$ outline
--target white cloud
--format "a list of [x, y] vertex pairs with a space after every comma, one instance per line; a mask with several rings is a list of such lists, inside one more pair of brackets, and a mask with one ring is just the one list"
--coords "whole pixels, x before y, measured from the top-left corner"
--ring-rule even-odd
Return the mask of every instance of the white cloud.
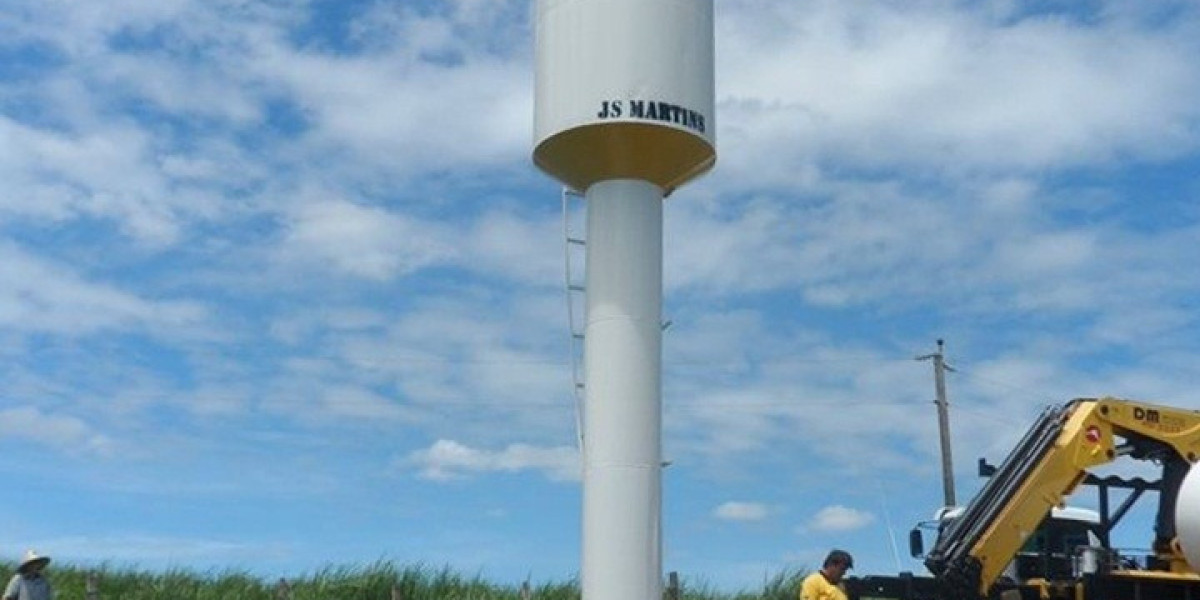
[[399, 404], [397, 400], [386, 398], [370, 391], [350, 386], [333, 386], [322, 391], [322, 412], [327, 415], [370, 420], [390, 420], [410, 418], [414, 415]]
[[562, 285], [562, 244], [561, 221], [555, 216], [530, 218], [515, 210], [491, 210], [476, 217], [454, 222], [411, 215], [402, 209], [367, 205], [345, 199], [323, 197], [304, 201], [287, 211], [283, 237], [275, 251], [282, 265], [323, 269], [374, 282], [382, 282], [405, 276], [427, 268], [450, 267], [466, 270], [488, 279], [506, 279], [547, 289], [558, 288]]
[[[346, 365], [365, 375], [394, 383], [408, 401], [427, 407], [447, 405], [466, 406], [521, 419], [523, 427], [535, 426], [544, 432], [561, 425], [556, 418], [564, 413], [546, 410], [555, 407], [568, 408], [569, 387], [566, 370], [567, 358], [563, 343], [566, 337], [562, 298], [553, 293], [505, 296], [464, 288], [426, 298], [394, 318], [382, 332], [338, 335], [334, 347]], [[475, 421], [481, 414], [472, 413], [466, 421]]]
[[873, 522], [875, 517], [870, 513], [839, 505], [832, 505], [820, 509], [807, 524], [807, 528], [813, 530], [821, 532], [840, 532], [856, 530], [866, 526]]
[[[562, 286], [563, 270], [563, 247], [564, 243], [561, 220], [558, 215], [531, 217], [512, 211], [493, 210], [481, 215], [464, 234], [463, 244], [467, 249], [462, 266], [473, 270], [485, 276], [498, 276], [541, 288]], [[548, 202], [553, 202], [553, 198], [544, 198]]]
[[310, 129], [304, 137], [309, 149], [321, 154], [348, 152], [350, 161], [339, 166], [366, 173], [381, 168], [391, 174], [410, 175], [424, 170], [457, 169], [514, 164], [526, 155], [532, 121], [531, 104], [531, 74], [526, 62], [481, 54], [465, 54], [443, 65], [426, 59], [420, 49], [412, 57], [407, 49], [398, 47], [356, 56], [316, 54], [276, 43], [260, 49], [260, 55], [252, 57], [247, 66], [272, 88], [282, 87], [305, 114]]
[[1157, 30], [1117, 13], [1086, 24], [1068, 18], [1002, 15], [952, 2], [859, 5], [833, 1], [777, 3], [760, 0], [719, 2], [718, 34], [719, 140], [739, 150], [722, 156], [722, 168], [780, 183], [794, 177], [796, 166], [812, 160], [842, 162], [864, 166], [903, 165], [934, 169], [1034, 169], [1096, 163], [1132, 156], [1151, 159], [1187, 151], [1200, 140], [1200, 110], [1186, 100], [1200, 91], [1200, 69], [1195, 64], [1197, 22], [1181, 18]]
[[[384, 43], [357, 53], [323, 52], [317, 45], [297, 47], [289, 28], [308, 17], [308, 6], [178, 1], [150, 10], [130, 7], [80, 11], [60, 2], [32, 3], [12, 16], [22, 39], [45, 47], [63, 60], [34, 85], [19, 80], [6, 88], [18, 106], [38, 107], [28, 124], [0, 116], [0, 120], [0, 175], [14, 187], [11, 200], [0, 211], [63, 221], [98, 217], [110, 220], [127, 235], [156, 246], [178, 243], [195, 221], [229, 218], [245, 211], [279, 211], [274, 195], [290, 197], [313, 181], [361, 182], [363, 177], [398, 182], [431, 169], [491, 168], [523, 161], [529, 136], [531, 85], [527, 59], [496, 54], [528, 27], [511, 3], [467, 3], [443, 15], [393, 8], [388, 31], [376, 37]], [[404, 261], [381, 263], [377, 255], [341, 265], [366, 278], [404, 266]], [[424, 44], [404, 32], [426, 32], [440, 24], [448, 34]], [[218, 153], [221, 143], [252, 136], [262, 148], [234, 148]], [[294, 122], [282, 133], [267, 123], [278, 109]], [[489, 35], [459, 49], [462, 26]], [[430, 60], [449, 43], [462, 60]], [[276, 179], [270, 170], [289, 165], [291, 175]], [[48, 127], [35, 117], [38, 112], [55, 115]], [[163, 124], [175, 118], [190, 124], [178, 129]], [[389, 10], [381, 3], [371, 13]], [[131, 116], [145, 109], [145, 119]]]
[[766, 505], [760, 503], [748, 502], [730, 501], [722, 504], [715, 508], [712, 515], [718, 519], [734, 521], [760, 521], [765, 519], [769, 514], [769, 510]]
[[0, 150], [0, 173], [11, 187], [0, 212], [60, 222], [78, 218], [98, 218], [108, 220], [132, 238], [142, 242], [158, 245], [174, 242], [180, 234], [177, 207], [167, 190], [167, 182], [155, 166], [147, 161], [148, 147], [152, 142], [144, 132], [134, 127], [110, 126], [99, 127], [80, 133], [67, 133], [31, 127], [0, 117], [0, 146], [12, 151]]
[[942, 306], [956, 313], [1011, 318], [1015, 315], [1075, 313], [1105, 323], [1096, 333], [1109, 339], [1137, 330], [1138, 321], [1156, 326], [1155, 335], [1168, 335], [1180, 316], [1178, 302], [1200, 288], [1200, 276], [1181, 267], [1176, 257], [1199, 239], [1195, 216], [1182, 209], [1168, 209], [1174, 218], [1147, 232], [1128, 227], [1127, 216], [1099, 203], [1084, 202], [1020, 179], [948, 182], [937, 194], [895, 180], [877, 183], [827, 182], [815, 187], [818, 198], [753, 198], [731, 207], [682, 199], [673, 204], [666, 242], [668, 295], [684, 305], [716, 298], [751, 298], [763, 291], [792, 291], [816, 308], [842, 309], [878, 307], [885, 297], [888, 312], [925, 305], [934, 294]]
[[0, 280], [7, 282], [0, 290], [0, 324], [17, 330], [46, 331], [69, 336], [87, 335], [106, 329], [143, 329], [156, 325], [167, 326], [174, 332], [194, 327], [202, 322], [205, 315], [204, 308], [195, 303], [176, 301], [149, 301], [106, 284], [87, 281], [79, 276], [67, 265], [53, 263], [28, 254], [14, 245], [0, 242]]
[[80, 419], [70, 416], [45, 413], [35, 407], [21, 407], [0, 410], [0, 438], [10, 438], [26, 440], [63, 451], [88, 454], [107, 455], [113, 450], [113, 441], [105, 435], [98, 433], [88, 424]]
[[439, 481], [461, 478], [478, 473], [501, 472], [513, 473], [530, 470], [541, 471], [549, 478], [556, 481], [572, 481], [580, 479], [580, 464], [577, 450], [572, 447], [540, 447], [524, 444], [512, 444], [502, 450], [493, 452], [473, 448], [452, 440], [440, 439], [427, 449], [411, 453], [406, 462], [418, 467], [422, 478]]
[[284, 261], [305, 264], [313, 264], [357, 277], [379, 281], [391, 279], [448, 260], [454, 251], [449, 243], [450, 236], [443, 225], [422, 221], [397, 213], [340, 200], [308, 202], [295, 211], [288, 224], [280, 255]]

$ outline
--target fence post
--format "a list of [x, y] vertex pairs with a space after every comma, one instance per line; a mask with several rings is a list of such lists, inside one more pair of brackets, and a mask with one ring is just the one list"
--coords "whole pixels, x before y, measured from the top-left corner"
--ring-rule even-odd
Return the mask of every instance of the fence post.
[[275, 595], [275, 600], [291, 600], [291, 592], [289, 584], [285, 578], [280, 578], [276, 586]]
[[93, 571], [87, 573], [87, 576], [85, 582], [85, 596], [86, 600], [99, 600], [98, 579], [98, 575]]
[[667, 596], [668, 600], [681, 600], [681, 593], [678, 574], [675, 570], [669, 573], [668, 581]]
[[531, 589], [530, 582], [527, 580], [522, 583], [520, 590], [520, 600], [530, 600], [531, 596]]
[[393, 585], [391, 589], [391, 600], [403, 600], [401, 589], [398, 585]]

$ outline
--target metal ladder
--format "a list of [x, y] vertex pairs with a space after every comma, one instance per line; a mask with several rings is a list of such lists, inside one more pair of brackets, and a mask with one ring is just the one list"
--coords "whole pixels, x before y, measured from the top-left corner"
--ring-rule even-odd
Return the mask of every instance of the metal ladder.
[[586, 226], [573, 227], [572, 222], [578, 220], [578, 216], [573, 220], [573, 205], [582, 203], [584, 195], [565, 186], [561, 193], [564, 246], [564, 280], [569, 336], [569, 348], [573, 398], [575, 403], [576, 431], [579, 450], [583, 453], [583, 438], [584, 434], [583, 411], [585, 397], [584, 342], [586, 323], [586, 289], [584, 284], [586, 267]]

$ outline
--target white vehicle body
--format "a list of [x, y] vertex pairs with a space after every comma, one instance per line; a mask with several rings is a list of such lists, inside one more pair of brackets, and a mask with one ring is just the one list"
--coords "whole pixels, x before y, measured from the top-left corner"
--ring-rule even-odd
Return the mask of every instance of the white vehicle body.
[[[1057, 507], [1052, 509], [1050, 515], [1035, 531], [1031, 532], [1021, 550], [1005, 568], [1002, 576], [1012, 582], [1021, 583], [1034, 574], [1041, 578], [1049, 562], [1049, 570], [1077, 575], [1084, 572], [1094, 572], [1100, 559], [1101, 542], [1093, 529], [1100, 524], [1100, 515], [1096, 510], [1074, 507]], [[963, 507], [941, 507], [936, 511], [930, 525], [936, 525], [939, 533], [945, 524], [957, 518], [963, 511]]]

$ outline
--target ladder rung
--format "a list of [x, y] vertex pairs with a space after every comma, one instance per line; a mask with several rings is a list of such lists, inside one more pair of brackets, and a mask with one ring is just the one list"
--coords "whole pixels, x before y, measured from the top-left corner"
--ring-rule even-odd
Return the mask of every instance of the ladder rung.
[[574, 284], [568, 285], [568, 287], [569, 291], [581, 292], [585, 291], [585, 287], [580, 285]]

